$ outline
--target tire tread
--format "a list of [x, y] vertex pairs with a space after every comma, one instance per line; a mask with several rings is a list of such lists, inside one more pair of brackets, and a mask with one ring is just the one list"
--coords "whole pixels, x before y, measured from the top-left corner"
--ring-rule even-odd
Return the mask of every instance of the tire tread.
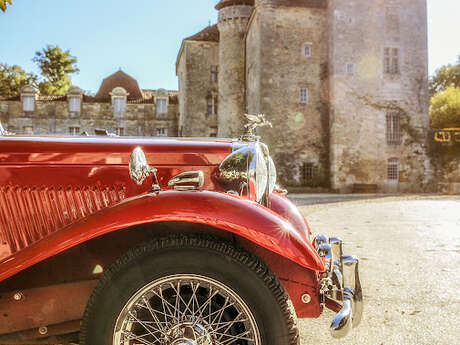
[[108, 284], [112, 284], [112, 279], [127, 267], [134, 262], [153, 254], [153, 252], [163, 249], [186, 247], [209, 249], [221, 253], [251, 269], [265, 284], [276, 299], [279, 304], [289, 336], [288, 345], [300, 345], [300, 340], [299, 331], [297, 325], [297, 319], [293, 305], [288, 295], [280, 281], [270, 269], [256, 256], [241, 248], [238, 248], [231, 242], [207, 235], [197, 234], [180, 234], [158, 238], [140, 245], [130, 250], [113, 264], [103, 275], [94, 289], [92, 294], [88, 302], [83, 318], [80, 331], [80, 345], [95, 345], [88, 343], [87, 339], [88, 327], [88, 321], [91, 317], [92, 312], [97, 308], [97, 301]]

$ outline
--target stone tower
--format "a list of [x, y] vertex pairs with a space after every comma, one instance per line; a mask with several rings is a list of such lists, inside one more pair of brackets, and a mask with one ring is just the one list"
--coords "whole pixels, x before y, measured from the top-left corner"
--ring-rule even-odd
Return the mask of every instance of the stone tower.
[[219, 52], [218, 100], [218, 136], [223, 137], [236, 137], [241, 135], [243, 130], [243, 114], [246, 110], [245, 105], [245, 47], [244, 43], [249, 19], [253, 10], [254, 0], [221, 0], [215, 7], [219, 11], [218, 20], [218, 27], [220, 35]]
[[258, 131], [264, 141], [268, 144], [278, 169], [280, 182], [284, 184], [303, 183], [319, 184], [328, 182], [328, 130], [328, 55], [327, 2], [306, 0], [256, 0], [254, 10], [248, 28], [246, 43], [246, 90], [247, 108], [249, 113], [264, 113], [273, 124], [273, 128], [264, 128]]
[[360, 0], [350, 1], [330, 0], [328, 9], [329, 25], [329, 80], [331, 105], [330, 110], [330, 142], [331, 182], [332, 188], [341, 192], [350, 192], [357, 184], [375, 185], [378, 191], [389, 192], [422, 190], [426, 177], [425, 137], [429, 127], [427, 83], [427, 23], [426, 0]]

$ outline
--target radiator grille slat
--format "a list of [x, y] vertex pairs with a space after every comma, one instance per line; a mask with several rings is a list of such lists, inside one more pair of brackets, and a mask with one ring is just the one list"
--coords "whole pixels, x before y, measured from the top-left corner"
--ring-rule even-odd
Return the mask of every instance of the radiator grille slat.
[[74, 187], [41, 187], [33, 186], [29, 187], [7, 186], [0, 186], [0, 245], [6, 244], [9, 248], [10, 254], [14, 253], [32, 244], [54, 232], [62, 228], [105, 208], [118, 203], [126, 198], [125, 186], [109, 187], [90, 186]]

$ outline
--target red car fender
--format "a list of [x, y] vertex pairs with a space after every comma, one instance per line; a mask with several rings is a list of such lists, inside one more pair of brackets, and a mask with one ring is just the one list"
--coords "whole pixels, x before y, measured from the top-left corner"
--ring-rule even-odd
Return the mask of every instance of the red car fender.
[[237, 234], [302, 266], [315, 271], [324, 271], [323, 262], [309, 242], [305, 240], [305, 235], [290, 223], [271, 210], [251, 201], [235, 196], [224, 193], [205, 191], [163, 191], [158, 193], [142, 194], [105, 209], [52, 234], [47, 237], [0, 262], [0, 282], [5, 279], [41, 261], [91, 239], [114, 231], [141, 224], [172, 221], [204, 224]]

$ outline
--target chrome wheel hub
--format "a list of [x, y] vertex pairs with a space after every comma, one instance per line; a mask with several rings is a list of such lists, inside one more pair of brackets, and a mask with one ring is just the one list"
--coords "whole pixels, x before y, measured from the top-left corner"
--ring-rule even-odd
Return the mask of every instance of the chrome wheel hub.
[[213, 345], [212, 339], [210, 333], [207, 328], [195, 322], [186, 322], [177, 325], [171, 329], [170, 337], [174, 340], [171, 345]]
[[250, 309], [240, 296], [229, 287], [215, 280], [203, 276], [187, 274], [179, 274], [165, 277], [149, 283], [135, 293], [125, 305], [119, 315], [114, 328], [113, 345], [261, 345], [260, 334], [256, 321]]

